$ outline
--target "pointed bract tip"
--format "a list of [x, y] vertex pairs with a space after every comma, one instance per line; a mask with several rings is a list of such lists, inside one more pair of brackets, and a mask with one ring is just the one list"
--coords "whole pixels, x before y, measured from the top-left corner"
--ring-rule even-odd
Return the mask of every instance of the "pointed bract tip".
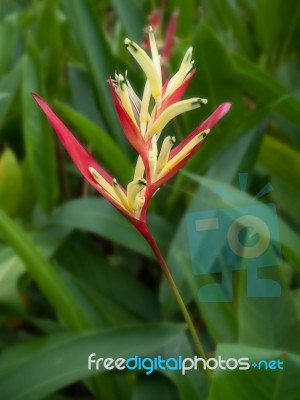
[[40, 95], [37, 94], [33, 92], [31, 92], [31, 94], [33, 98], [38, 104], [42, 103], [46, 103], [45, 102]]
[[232, 103], [228, 102], [224, 102], [217, 108], [218, 120], [224, 117], [229, 111], [232, 105]]

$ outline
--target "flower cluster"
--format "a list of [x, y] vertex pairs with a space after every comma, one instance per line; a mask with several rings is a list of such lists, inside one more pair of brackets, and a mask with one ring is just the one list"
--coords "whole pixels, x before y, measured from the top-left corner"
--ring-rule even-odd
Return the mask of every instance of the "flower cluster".
[[145, 222], [148, 203], [160, 187], [176, 173], [199, 147], [212, 128], [228, 111], [231, 103], [223, 103], [203, 122], [176, 147], [176, 136], [169, 136], [161, 138], [162, 131], [171, 120], [180, 114], [201, 107], [207, 103], [207, 99], [197, 98], [181, 100], [195, 72], [193, 65], [191, 46], [186, 52], [177, 73], [163, 83], [160, 57], [152, 28], [150, 26], [149, 35], [151, 57], [139, 46], [129, 39], [125, 39], [125, 45], [145, 73], [146, 81], [141, 98], [136, 94], [128, 79], [127, 74], [116, 74], [114, 79], [110, 78], [109, 82], [116, 110], [125, 135], [130, 143], [138, 153], [138, 157], [133, 178], [125, 189], [102, 168], [81, 145], [45, 102], [39, 96], [33, 95], [36, 101], [43, 111], [74, 162], [85, 178], [125, 216], [136, 225]]

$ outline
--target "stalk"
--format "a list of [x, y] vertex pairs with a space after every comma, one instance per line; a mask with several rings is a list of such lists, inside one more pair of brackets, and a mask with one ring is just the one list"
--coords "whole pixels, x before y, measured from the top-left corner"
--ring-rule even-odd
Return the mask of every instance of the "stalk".
[[[195, 346], [198, 356], [203, 359], [207, 360], [207, 358], [204, 350], [193, 323], [189, 313], [185, 305], [180, 293], [170, 272], [166, 262], [157, 244], [148, 227], [145, 227], [141, 232], [147, 241], [156, 257], [157, 260], [171, 288], [176, 299], [189, 330], [190, 334]], [[212, 380], [212, 374], [209, 369], [205, 369], [205, 374], [206, 373], [209, 380]]]

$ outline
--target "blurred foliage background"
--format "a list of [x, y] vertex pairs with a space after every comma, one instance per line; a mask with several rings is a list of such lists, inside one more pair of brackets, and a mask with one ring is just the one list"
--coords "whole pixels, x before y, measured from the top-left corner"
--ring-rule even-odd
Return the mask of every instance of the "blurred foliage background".
[[[299, 61], [300, 5], [298, 1], [268, 0], [171, 0], [167, 1], [127, 0], [0, 0], [0, 226], [0, 399], [30, 400], [46, 398], [50, 400], [85, 399], [253, 399], [275, 399], [296, 400], [300, 398], [300, 293], [299, 288], [300, 250], [300, 70]], [[131, 83], [139, 90], [145, 78], [124, 47], [125, 36], [140, 42], [145, 35], [149, 14], [158, 7], [162, 17], [161, 38], [173, 10], [179, 11], [176, 39], [169, 68], [175, 72], [187, 47], [193, 45], [197, 73], [188, 92], [189, 96], [208, 97], [209, 105], [178, 118], [168, 129], [178, 140], [184, 137], [222, 101], [232, 101], [232, 109], [181, 173], [160, 191], [152, 201], [149, 216], [150, 225], [166, 257], [172, 273], [189, 309], [208, 354], [259, 359], [283, 359], [285, 371], [215, 371], [212, 385], [208, 383], [202, 371], [192, 371], [185, 376], [177, 371], [160, 371], [146, 377], [145, 372], [106, 373], [87, 369], [87, 356], [94, 351], [99, 357], [162, 356], [193, 355], [194, 351], [187, 335], [176, 303], [147, 245], [134, 229], [103, 199], [98, 197], [77, 172], [52, 132], [29, 93], [36, 92], [43, 96], [104, 167], [124, 184], [131, 179], [136, 155], [125, 141], [114, 110], [107, 83], [108, 76], [127, 70]], [[224, 206], [224, 198], [214, 190], [220, 185], [229, 193], [239, 193], [239, 172], [248, 172], [247, 198], [256, 202], [276, 203], [283, 261], [268, 272], [281, 285], [282, 293], [280, 298], [251, 298], [246, 295], [244, 270], [236, 271], [233, 277], [233, 302], [199, 302], [198, 290], [205, 279], [192, 273], [186, 228], [186, 215], [193, 211], [203, 211]], [[254, 196], [270, 181], [274, 189], [258, 201]], [[218, 259], [221, 246], [216, 246], [212, 259]]]

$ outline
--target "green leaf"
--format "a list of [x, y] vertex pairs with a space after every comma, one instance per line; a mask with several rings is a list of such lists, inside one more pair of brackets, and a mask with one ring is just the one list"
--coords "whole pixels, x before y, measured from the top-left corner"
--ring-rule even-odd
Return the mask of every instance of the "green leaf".
[[[236, 73], [235, 65], [232, 56], [227, 49], [219, 39], [211, 26], [202, 21], [197, 28], [194, 35], [193, 46], [193, 56], [195, 60], [195, 66], [198, 72], [194, 77], [192, 86], [198, 89], [197, 96], [208, 98], [208, 103], [205, 107], [202, 112], [206, 114], [213, 111], [221, 102], [226, 101], [232, 102], [233, 106], [229, 114], [229, 118], [224, 119], [223, 129], [226, 129], [231, 124], [230, 120], [241, 116], [245, 111], [244, 103], [242, 100], [241, 88], [239, 78]], [[216, 133], [212, 136], [219, 142], [225, 135], [216, 135]], [[221, 131], [218, 124], [214, 130], [215, 132]], [[195, 114], [196, 120], [199, 125], [199, 116]], [[206, 52], [204, 49], [210, 49]], [[222, 68], [219, 67], [222, 63]]]
[[177, 24], [177, 29], [175, 35], [181, 38], [185, 38], [190, 36], [193, 32], [194, 26], [197, 20], [197, 15], [195, 12], [196, 4], [196, 0], [189, 0], [188, 2], [184, 0], [169, 0], [166, 4], [171, 15], [176, 9], [179, 13]]
[[132, 0], [126, 0], [126, 3], [122, 0], [112, 0], [111, 2], [115, 9], [124, 27], [129, 38], [137, 42], [141, 42], [143, 34], [144, 26], [145, 28], [146, 22], [144, 16], [141, 12], [136, 3]]
[[60, 81], [57, 77], [61, 74], [64, 58], [63, 59], [62, 44], [61, 19], [59, 13], [57, 0], [48, 0], [43, 2], [37, 24], [35, 35], [36, 40], [39, 47], [43, 52], [42, 65], [43, 71], [45, 78], [47, 90], [47, 94], [56, 94]]
[[[279, 245], [282, 249], [283, 254], [299, 272], [300, 270], [300, 261], [299, 248], [296, 242], [299, 242], [299, 238], [296, 232], [278, 215], [277, 216], [279, 225], [280, 237], [280, 243], [272, 236], [274, 232], [271, 231], [271, 238], [275, 244]], [[198, 176], [189, 173], [190, 178], [197, 182], [202, 184], [212, 192], [215, 192], [216, 188], [220, 189], [223, 193], [227, 193], [226, 199], [223, 198], [223, 206], [231, 207], [235, 207], [236, 203], [231, 202], [230, 198], [232, 199], [236, 199], [240, 198], [240, 191], [232, 186], [220, 182], [212, 179], [205, 178]], [[263, 204], [254, 197], [250, 195], [245, 193], [244, 198], [245, 203], [253, 205], [261, 206]]]
[[[124, 246], [129, 249], [133, 250], [140, 254], [153, 258], [154, 256], [143, 238], [127, 220], [122, 216], [108, 203], [106, 199], [100, 198], [93, 198], [92, 197], [72, 201], [63, 205], [55, 210], [50, 222], [56, 225], [63, 226], [75, 229], [84, 229], [99, 235], [107, 239]], [[168, 225], [163, 230], [161, 226], [162, 220], [153, 217], [151, 226], [154, 228], [154, 232], [157, 232], [163, 243], [167, 242], [165, 233], [169, 232]]]
[[28, 47], [28, 50], [24, 60], [22, 94], [23, 120], [23, 126], [25, 141], [26, 152], [34, 181], [34, 186], [39, 202], [45, 211], [51, 210], [57, 198], [58, 192], [58, 186], [54, 144], [53, 137], [49, 125], [34, 101], [31, 96], [32, 92], [42, 93], [42, 78], [37, 49], [31, 43]]
[[60, 264], [77, 278], [86, 284], [90, 291], [93, 290], [108, 301], [113, 302], [116, 307], [122, 307], [123, 310], [143, 320], [156, 321], [160, 319], [159, 305], [156, 297], [154, 293], [148, 289], [148, 287], [141, 283], [133, 276], [119, 268], [110, 265], [109, 260], [99, 253], [99, 248], [97, 254], [75, 243], [68, 241], [61, 249], [57, 255]]
[[21, 179], [21, 169], [18, 161], [13, 151], [8, 148], [6, 148], [0, 156], [0, 208], [4, 210], [7, 214], [11, 216], [16, 214], [20, 203], [21, 197], [22, 182]]
[[157, 374], [153, 376], [139, 376], [133, 390], [132, 400], [152, 400], [155, 398], [161, 398], [165, 400], [179, 400], [178, 394], [174, 385], [169, 380], [162, 376]]
[[227, 42], [229, 46], [235, 50], [238, 48], [239, 52], [251, 58], [254, 54], [254, 45], [244, 18], [241, 18], [241, 11], [236, 1], [237, 0], [224, 0], [222, 3], [216, 0], [208, 1], [206, 13], [213, 22], [216, 30], [219, 26], [224, 38], [224, 42]]
[[[1, 267], [0, 268], [0, 303], [13, 306], [20, 306], [20, 301], [17, 284], [20, 277], [22, 275], [26, 272], [26, 267], [20, 258], [10, 248], [4, 247], [0, 252]], [[32, 241], [46, 259], [49, 259], [54, 253], [68, 234], [70, 230], [54, 227], [46, 228], [37, 232], [33, 232], [30, 236]]]
[[[190, 370], [188, 374], [183, 375], [181, 370], [165, 370], [161, 372], [172, 380], [176, 386], [180, 396], [180, 400], [184, 400], [197, 399], [200, 392], [203, 399], [207, 399], [209, 387], [209, 382], [206, 375], [204, 371], [198, 370]], [[184, 358], [194, 358], [194, 351], [192, 347], [188, 337], [183, 335], [179, 337], [174, 342], [164, 347], [162, 354], [163, 359], [174, 358], [181, 356]]]
[[[276, 348], [285, 351], [300, 353], [300, 344], [299, 340], [300, 332], [300, 320], [299, 320], [295, 302], [291, 292], [288, 287], [283, 275], [282, 268], [276, 266], [267, 268], [259, 268], [257, 271], [258, 276], [249, 275], [249, 271], [245, 269], [241, 273], [241, 280], [239, 290], [238, 306], [239, 336], [239, 343], [245, 345], [264, 348]], [[272, 298], [272, 292], [269, 297], [261, 298], [255, 298], [248, 296], [247, 284], [251, 278], [251, 285], [257, 286], [263, 283], [265, 278], [269, 284], [275, 284], [279, 285], [281, 292], [281, 296]], [[270, 294], [266, 288], [266, 295]]]
[[282, 210], [283, 210], [295, 220], [300, 223], [299, 207], [299, 203], [298, 199], [300, 195], [300, 180], [298, 172], [300, 169], [300, 152], [280, 141], [269, 136], [265, 136], [259, 155], [259, 163], [266, 168], [271, 177], [274, 188], [272, 195]]
[[185, 327], [181, 325], [169, 324], [144, 324], [124, 328], [103, 330], [99, 332], [73, 333], [54, 335], [22, 344], [6, 351], [0, 358], [1, 365], [0, 374], [1, 395], [8, 400], [37, 400], [46, 396], [67, 385], [90, 376], [104, 372], [103, 363], [99, 363], [99, 371], [94, 368], [89, 370], [87, 365], [89, 354], [96, 353], [95, 358], [127, 358], [137, 355], [141, 357], [151, 354], [183, 334]]
[[259, 163], [265, 167], [271, 174], [283, 180], [286, 184], [290, 186], [296, 190], [300, 193], [300, 177], [298, 172], [300, 169], [300, 152], [294, 149], [282, 142], [269, 136], [265, 136], [262, 145], [259, 156]]
[[96, 13], [90, 0], [62, 0], [63, 5], [72, 27], [84, 58], [86, 61], [91, 77], [100, 110], [101, 110], [103, 118], [106, 122], [109, 129], [119, 141], [124, 143], [125, 141], [118, 124], [115, 111], [107, 83], [107, 78], [114, 73], [116, 67], [113, 62], [111, 52], [103, 32], [99, 29], [99, 22], [96, 18]]
[[276, 111], [299, 128], [300, 126], [300, 113], [299, 115], [300, 102], [293, 94], [287, 90], [267, 73], [253, 63], [242, 57], [235, 55], [233, 58], [236, 68], [236, 72], [240, 80], [240, 86], [250, 97], [255, 99], [259, 104], [273, 111]]
[[22, 73], [22, 67], [23, 59], [21, 59], [11, 70], [8, 74], [4, 75], [0, 81], [0, 130], [5, 122], [5, 119], [12, 105], [21, 81]]
[[58, 313], [67, 325], [73, 329], [77, 330], [90, 327], [90, 323], [73, 295], [66, 285], [58, 272], [41, 254], [34, 244], [22, 230], [0, 210], [0, 231], [3, 237], [12, 247], [22, 260], [30, 274], [41, 290]]
[[[205, 276], [197, 276], [193, 274], [191, 264], [190, 254], [187, 237], [186, 218], [189, 213], [213, 209], [215, 205], [215, 199], [211, 194], [212, 190], [207, 190], [207, 186], [203, 185], [196, 190], [194, 194], [191, 193], [192, 198], [181, 219], [173, 239], [167, 259], [167, 261], [173, 277], [186, 303], [193, 299], [211, 335], [216, 342], [222, 341], [232, 341], [236, 339], [237, 329], [234, 311], [229, 303], [219, 302], [212, 303], [206, 302], [200, 302], [198, 296], [198, 290], [205, 282]], [[247, 128], [242, 127], [247, 130], [240, 132], [241, 138], [227, 150], [223, 152], [209, 170], [207, 176], [226, 182], [232, 182], [236, 180], [238, 172], [242, 170], [251, 170], [252, 165], [256, 157], [261, 139], [265, 126], [265, 120], [259, 120], [256, 115], [251, 124], [247, 123]], [[170, 292], [168, 285], [163, 281], [160, 293], [164, 311], [167, 315], [171, 315], [177, 310], [177, 306]], [[194, 174], [184, 174], [198, 183], [202, 183], [204, 178]], [[218, 256], [220, 243], [216, 243], [214, 254], [215, 258]], [[214, 191], [216, 186], [216, 180], [215, 182]]]
[[268, 0], [260, 0], [256, 5], [255, 23], [256, 27], [256, 35], [257, 39], [263, 48], [268, 54], [270, 63], [281, 61], [291, 49], [293, 46], [298, 47], [299, 28], [300, 6], [299, 2], [291, 2], [288, 7], [280, 0], [273, 0], [271, 7]]
[[3, 20], [0, 24], [0, 55], [1, 53], [0, 61], [0, 76], [2, 75], [9, 65], [13, 50], [14, 50], [16, 43], [18, 27], [18, 21], [16, 15], [12, 14]]
[[300, 391], [299, 371], [300, 365], [300, 356], [295, 354], [278, 350], [269, 350], [262, 348], [258, 348], [226, 344], [220, 344], [217, 349], [217, 356], [221, 356], [224, 360], [233, 357], [236, 359], [249, 357], [251, 363], [255, 362], [257, 363], [261, 360], [271, 361], [272, 360], [282, 360], [284, 371], [279, 369], [275, 370], [264, 370], [263, 365], [261, 370], [252, 367], [248, 370], [223, 370], [219, 368], [214, 371], [214, 377], [209, 400], [218, 400], [222, 398], [234, 400], [251, 400], [254, 398], [261, 400], [267, 399], [272, 400], [284, 399], [287, 400], [298, 400]]
[[74, 127], [89, 145], [90, 143], [94, 154], [99, 157], [99, 161], [108, 167], [109, 171], [116, 176], [128, 181], [133, 174], [133, 167], [116, 142], [108, 134], [95, 124], [69, 106], [61, 103], [56, 103], [59, 111], [63, 114], [64, 119], [74, 126]]

